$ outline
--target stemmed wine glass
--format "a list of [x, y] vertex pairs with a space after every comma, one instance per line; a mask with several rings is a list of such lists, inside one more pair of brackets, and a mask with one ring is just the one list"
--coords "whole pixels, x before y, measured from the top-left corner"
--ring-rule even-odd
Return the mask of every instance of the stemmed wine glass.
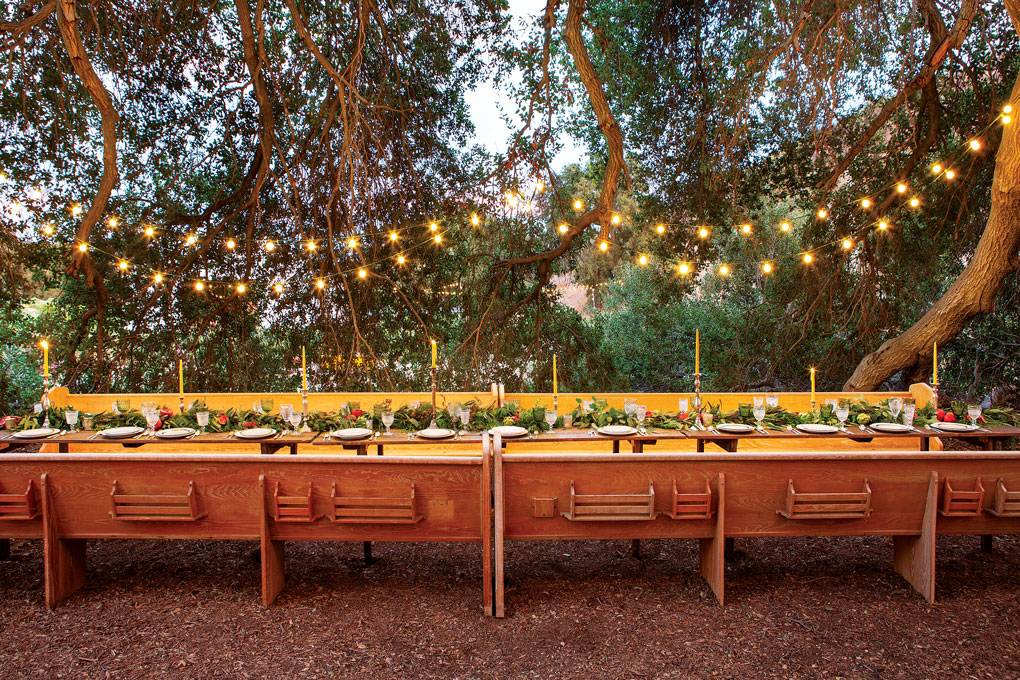
[[554, 431], [557, 418], [557, 413], [551, 409], [547, 409], [545, 413], [545, 420], [549, 427], [550, 432]]
[[69, 432], [72, 433], [77, 433], [76, 425], [78, 421], [79, 411], [70, 409], [65, 411], [65, 420], [69, 427], [70, 427]]
[[382, 414], [381, 420], [386, 429], [384, 436], [391, 436], [391, 432], [390, 429], [394, 421], [394, 413], [392, 410], [386, 409]]
[[981, 417], [982, 411], [981, 405], [978, 403], [969, 403], [967, 407], [968, 416], [971, 422], [971, 424], [977, 427], [977, 420]]
[[209, 422], [209, 411], [200, 411], [195, 413], [196, 421], [200, 428], [200, 433], [204, 434]]
[[459, 417], [463, 431], [467, 432], [467, 427], [471, 417], [471, 412], [470, 408], [460, 408], [458, 412]]
[[148, 428], [147, 434], [150, 436], [155, 436], [155, 425], [159, 422], [160, 418], [158, 410], [155, 408], [151, 408], [144, 411], [144, 415]]
[[835, 410], [835, 414], [840, 423], [839, 429], [842, 431], [846, 431], [845, 423], [849, 415], [850, 409], [850, 399], [845, 397], [837, 399], [837, 405]]
[[913, 421], [916, 409], [916, 400], [912, 397], [904, 398], [903, 411], [903, 421], [906, 426], [913, 427]]
[[891, 397], [888, 401], [888, 407], [894, 421], [898, 420], [901, 411], [903, 406], [903, 399], [899, 397]]
[[764, 396], [753, 396], [752, 413], [756, 421], [756, 429], [760, 431], [764, 431], [762, 424], [762, 422], [766, 414], [766, 405]]
[[645, 405], [641, 405], [635, 404], [634, 411], [634, 415], [638, 423], [638, 430], [643, 432], [643, 424], [646, 418], [647, 414], [647, 410]]
[[290, 422], [293, 427], [293, 433], [298, 435], [299, 431], [298, 426], [302, 423], [302, 413], [291, 413], [289, 418]]
[[682, 414], [687, 413], [689, 408], [689, 398], [683, 397], [678, 399], [679, 413]]
[[280, 409], [280, 418], [282, 419], [284, 428], [284, 434], [288, 433], [287, 427], [290, 421], [291, 416], [293, 412], [293, 404], [281, 404]]
[[769, 391], [766, 395], [766, 404], [767, 408], [777, 408], [779, 404], [779, 392]]

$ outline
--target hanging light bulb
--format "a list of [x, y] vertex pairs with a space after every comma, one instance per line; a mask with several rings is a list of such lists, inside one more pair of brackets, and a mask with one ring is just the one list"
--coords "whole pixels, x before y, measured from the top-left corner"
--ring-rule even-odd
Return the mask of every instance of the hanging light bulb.
[[802, 258], [804, 263], [806, 264], [810, 264], [813, 260], [813, 256], [809, 253], [805, 253]]
[[746, 234], [750, 234], [752, 232], [752, 228], [750, 224], [743, 224], [741, 228], [742, 232], [746, 235]]
[[275, 293], [278, 294], [282, 294], [284, 289], [284, 287], [282, 283], [278, 282], [274, 284], [273, 288]]
[[766, 262], [762, 264], [762, 269], [763, 273], [767, 274], [771, 273], [773, 269], [773, 265], [768, 262]]
[[865, 198], [861, 199], [860, 204], [862, 208], [866, 209], [870, 208], [871, 204], [871, 200], [868, 198]]
[[85, 243], [79, 243], [78, 248], [79, 252], [84, 253], [88, 252], [88, 245]]
[[432, 222], [429, 227], [430, 231], [434, 232], [438, 231], [438, 225], [436, 222]]
[[842, 242], [842, 247], [846, 250], [850, 250], [853, 246], [853, 241], [849, 238], [845, 238]]
[[723, 276], [728, 276], [730, 273], [730, 269], [728, 265], [724, 264], [719, 267], [719, 274]]
[[931, 170], [933, 174], [938, 174], [942, 172], [942, 166], [937, 163], [932, 166]]
[[981, 146], [981, 142], [977, 139], [973, 139], [969, 141], [969, 146], [971, 150], [976, 151], [980, 150]]
[[666, 230], [665, 225], [663, 224], [658, 224], [656, 227], [656, 232], [660, 235], [664, 234]]
[[911, 207], [916, 208], [920, 206], [920, 200], [919, 198], [915, 196], [910, 199], [909, 203]]
[[477, 226], [480, 224], [480, 220], [477, 214], [476, 213], [472, 213], [471, 219], [471, 223], [473, 226]]
[[196, 236], [192, 235], [189, 234], [186, 238], [186, 245], [190, 246], [196, 244], [197, 240]]
[[1003, 114], [1002, 119], [1003, 124], [1007, 125], [1011, 123], [1012, 121], [1012, 117], [1008, 115], [1004, 115]]
[[392, 231], [389, 233], [389, 237], [390, 241], [394, 242], [398, 240], [399, 236], [397, 232], [396, 231]]
[[146, 226], [145, 230], [144, 228], [144, 233], [146, 237], [153, 237], [155, 233], [154, 228], [151, 226]]
[[690, 266], [686, 263], [681, 263], [678, 268], [678, 273], [685, 276], [690, 273]]
[[347, 243], [347, 247], [352, 250], [358, 249], [358, 240], [354, 237], [348, 239]]
[[566, 234], [569, 230], [569, 226], [564, 223], [559, 225], [558, 229], [561, 234]]
[[43, 233], [48, 236], [52, 235], [54, 232], [54, 228], [52, 223], [46, 223], [42, 228]]
[[817, 211], [817, 215], [819, 219], [826, 219], [828, 216], [828, 211], [825, 207], [821, 208]]
[[583, 209], [584, 205], [583, 201], [580, 199], [575, 199], [574, 203], [573, 201], [573, 206], [575, 210], [579, 210]]
[[272, 240], [268, 240], [264, 245], [266, 251], [269, 252], [273, 252], [275, 249], [275, 244]]
[[203, 281], [199, 280], [197, 280], [194, 285], [194, 287], [197, 292], [201, 292], [205, 290], [205, 285]]
[[907, 184], [901, 182], [897, 185], [897, 189], [898, 193], [902, 194], [906, 192], [908, 188]]
[[231, 238], [226, 241], [225, 245], [228, 250], [233, 250], [236, 246], [236, 241], [232, 238]]
[[163, 278], [164, 278], [162, 274], [157, 272], [153, 275], [153, 280], [155, 284], [160, 284], [163, 282]]
[[605, 241], [601, 241], [599, 245], [599, 249], [603, 252], [604, 252], [608, 251], [609, 247], [609, 243]]
[[611, 221], [614, 225], [618, 225], [620, 224], [622, 219], [620, 215], [618, 214], [614, 214], [611, 219]]
[[73, 204], [71, 207], [71, 214], [76, 217], [82, 215], [82, 207], [78, 204]]
[[320, 278], [316, 281], [316, 285], [319, 290], [321, 290], [325, 288], [326, 284], [325, 280], [321, 278]]
[[363, 268], [359, 268], [358, 273], [358, 277], [364, 280], [367, 276], [367, 270]]
[[317, 249], [317, 245], [314, 240], [308, 240], [306, 244], [307, 249], [309, 252], [313, 252]]
[[396, 260], [398, 264], [402, 265], [406, 263], [406, 257], [402, 254], [401, 254], [397, 256]]
[[542, 180], [538, 180], [536, 183], [535, 187], [537, 192], [541, 192], [544, 190], [545, 186], [544, 182]]
[[707, 238], [709, 235], [709, 231], [707, 228], [703, 227], [699, 229], [699, 237], [703, 239]]
[[887, 221], [883, 220], [879, 222], [878, 226], [880, 230], [884, 231], [888, 229], [889, 225]]
[[639, 265], [644, 266], [648, 264], [648, 258], [645, 254], [641, 254], [638, 259], [638, 261]]
[[1003, 112], [1004, 114], [1008, 114], [1012, 113], [1013, 109], [1012, 105], [1008, 104], [1006, 104], [1003, 108]]
[[951, 169], [947, 169], [945, 172], [945, 178], [948, 180], [953, 180], [955, 177], [955, 171]]
[[791, 228], [791, 224], [788, 222], [783, 221], [780, 226], [782, 232], [789, 232]]
[[244, 294], [246, 291], [246, 286], [243, 282], [239, 282], [236, 286], [236, 290], [238, 294]]
[[436, 244], [440, 244], [441, 243], [443, 239], [441, 234], [436, 234], [433, 239]]
[[127, 271], [129, 267], [129, 263], [126, 260], [122, 259], [118, 261], [118, 268], [122, 271]]
[[110, 228], [115, 228], [118, 226], [119, 222], [118, 218], [114, 216], [108, 217], [107, 223]]

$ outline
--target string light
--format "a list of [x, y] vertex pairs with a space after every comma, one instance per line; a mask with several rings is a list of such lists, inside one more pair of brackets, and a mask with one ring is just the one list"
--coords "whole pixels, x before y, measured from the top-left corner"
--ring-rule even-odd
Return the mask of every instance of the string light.
[[884, 220], [883, 220], [878, 223], [878, 228], [883, 231], [887, 230], [889, 226], [888, 222]]
[[73, 204], [71, 208], [71, 214], [76, 217], [80, 216], [82, 212], [82, 207], [78, 204]]
[[664, 234], [666, 229], [664, 224], [658, 224], [656, 228], [656, 232], [660, 235]]
[[438, 225], [436, 222], [432, 222], [429, 227], [430, 231], [434, 232], [438, 231]]
[[52, 223], [46, 223], [42, 228], [43, 233], [48, 236], [54, 234], [54, 228]]
[[608, 242], [604, 241], [601, 241], [599, 245], [599, 249], [603, 252], [609, 251], [608, 250], [609, 246]]
[[638, 259], [638, 261], [639, 265], [644, 266], [648, 264], [648, 258], [645, 254], [641, 254]]
[[763, 273], [767, 274], [771, 273], [773, 269], [773, 265], [770, 262], [766, 262], [762, 264], [762, 269]]
[[573, 201], [573, 206], [575, 210], [579, 210], [583, 209], [584, 205], [583, 201], [580, 199], [575, 199], [574, 203]]
[[406, 260], [405, 256], [403, 254], [399, 254], [396, 259], [397, 263], [401, 265], [405, 264]]
[[538, 180], [536, 183], [535, 187], [537, 192], [541, 192], [544, 190], [545, 186], [544, 182], [542, 180]]
[[719, 269], [719, 274], [723, 276], [728, 276], [730, 273], [730, 269], [728, 265], [722, 264]]
[[865, 198], [861, 199], [860, 204], [862, 208], [866, 209], [870, 208], [870, 207], [872, 203], [870, 199], [868, 198]]
[[284, 287], [282, 283], [278, 282], [276, 282], [273, 287], [275, 293], [279, 294], [283, 294]]
[[362, 279], [364, 279], [367, 277], [367, 273], [366, 269], [362, 268], [359, 268], [358, 273], [358, 277]]
[[112, 216], [108, 218], [107, 223], [110, 228], [115, 228], [117, 227], [119, 223], [118, 219], [114, 216]]
[[201, 292], [205, 290], [205, 285], [203, 281], [199, 280], [195, 282], [194, 287], [197, 292]]
[[155, 233], [155, 229], [151, 226], [147, 226], [144, 231], [145, 236], [148, 237], [153, 237]]
[[84, 253], [88, 252], [88, 245], [85, 243], [79, 243], [78, 248], [79, 252]]
[[122, 259], [118, 262], [118, 268], [122, 271], [127, 271], [129, 267], [129, 263], [126, 260]]
[[849, 238], [845, 238], [842, 242], [842, 247], [846, 250], [850, 250], [853, 246], [853, 241]]
[[980, 140], [975, 139], [971, 139], [969, 143], [970, 150], [976, 151], [980, 150], [981, 146]]
[[471, 219], [471, 223], [473, 226], [477, 226], [480, 224], [480, 220], [476, 213], [472, 213]]
[[614, 214], [611, 219], [612, 223], [615, 225], [619, 225], [621, 222], [622, 217], [618, 214]]
[[781, 231], [785, 232], [789, 232], [791, 228], [791, 224], [788, 222], [784, 222], [780, 224]]
[[1003, 108], [1003, 112], [1004, 114], [1008, 114], [1012, 113], [1013, 109], [1012, 105], [1008, 104], [1006, 104]]
[[163, 281], [163, 274], [156, 272], [153, 277], [153, 280], [155, 284], [161, 284]]
[[745, 234], [749, 234], [752, 232], [752, 228], [750, 224], [743, 224], [741, 228], [743, 233]]
[[565, 223], [559, 225], [558, 229], [561, 234], [565, 234], [569, 231], [569, 226]]
[[934, 174], [940, 174], [942, 171], [942, 167], [941, 165], [937, 163], [932, 166], [931, 171]]
[[236, 242], [235, 240], [231, 238], [226, 241], [225, 245], [228, 250], [233, 250], [236, 246]]
[[709, 235], [709, 231], [707, 228], [703, 227], [699, 230], [699, 237], [703, 239], [707, 238]]
[[897, 186], [897, 192], [901, 194], [905, 193], [908, 189], [908, 188], [907, 184], [901, 182]]
[[396, 231], [392, 231], [389, 233], [389, 237], [390, 241], [394, 242], [398, 240], [399, 236], [397, 232]]
[[681, 263], [678, 268], [680, 274], [685, 276], [690, 273], [690, 266], [686, 263]]
[[325, 288], [326, 284], [325, 280], [321, 278], [319, 278], [316, 282], [316, 286], [319, 290], [323, 290]]
[[817, 215], [819, 219], [826, 219], [828, 216], [828, 210], [825, 208], [821, 208], [817, 211]]
[[309, 252], [313, 252], [316, 250], [317, 246], [314, 240], [309, 240], [306, 245], [307, 249]]
[[955, 175], [955, 171], [951, 169], [947, 169], [945, 172], [945, 176], [947, 180], [951, 180], [954, 179]]
[[813, 260], [813, 256], [809, 253], [805, 253], [802, 259], [805, 264], [810, 264]]
[[240, 282], [236, 285], [236, 290], [238, 294], [244, 294], [246, 291], [246, 286], [244, 283]]
[[185, 243], [186, 241], [186, 245], [190, 246], [196, 244], [197, 240], [196, 236], [192, 235], [189, 234], [186, 238]]
[[350, 250], [354, 250], [358, 248], [358, 240], [355, 238], [349, 238], [347, 242], [347, 246]]
[[434, 237], [433, 239], [436, 244], [440, 244], [442, 241], [442, 235], [437, 233]]
[[264, 247], [267, 252], [273, 252], [275, 249], [275, 244], [272, 240], [265, 242]]
[[1011, 123], [1013, 121], [1012, 120], [1011, 116], [1007, 115], [1002, 115], [1002, 120], [1003, 124], [1007, 125]]
[[916, 208], [920, 206], [920, 200], [919, 198], [915, 196], [910, 199], [909, 203], [911, 207]]

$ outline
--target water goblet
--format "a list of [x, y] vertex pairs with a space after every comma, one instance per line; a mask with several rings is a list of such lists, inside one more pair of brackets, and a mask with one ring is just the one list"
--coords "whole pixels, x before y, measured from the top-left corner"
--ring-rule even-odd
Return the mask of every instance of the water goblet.
[[545, 420], [549, 427], [550, 432], [554, 431], [557, 418], [557, 413], [553, 410], [550, 409], [545, 411]]
[[386, 429], [384, 436], [391, 436], [391, 432], [390, 429], [394, 421], [394, 412], [388, 409], [383, 411], [381, 420]]
[[850, 409], [850, 398], [839, 398], [837, 401], [837, 405], [835, 409], [835, 414], [840, 423], [840, 430], [845, 430], [845, 423], [849, 415]]
[[[146, 401], [141, 403], [141, 407], [143, 411], [148, 411], [155, 410], [157, 406], [154, 401]], [[121, 406], [121, 410], [127, 411]]]
[[299, 431], [298, 427], [302, 421], [302, 415], [299, 411], [298, 413], [291, 413], [289, 419], [291, 424], [293, 428], [293, 433], [298, 435]]
[[752, 413], [756, 421], [756, 429], [763, 430], [762, 422], [766, 413], [765, 398], [756, 396], [753, 399]]
[[471, 415], [471, 408], [461, 408], [457, 412], [460, 420], [463, 431], [467, 431], [467, 427], [470, 421]]
[[679, 398], [678, 403], [679, 409], [679, 413], [683, 414], [688, 412], [689, 406], [689, 399], [685, 397]]
[[637, 399], [631, 398], [625, 398], [624, 403], [624, 410], [627, 416], [629, 417], [634, 415], [637, 409]]
[[752, 397], [753, 407], [760, 407], [765, 405], [765, 397], [762, 395], [756, 395]]
[[978, 403], [968, 403], [967, 408], [967, 413], [972, 425], [977, 426], [977, 420], [981, 417], [982, 411], [981, 405]]
[[586, 413], [592, 412], [594, 407], [594, 401], [583, 401], [582, 404], [583, 411]]
[[769, 391], [766, 395], [766, 406], [769, 408], [778, 408], [779, 402], [779, 393], [774, 391]]
[[196, 413], [196, 420], [202, 434], [204, 434], [209, 422], [209, 411], [200, 411]]
[[274, 406], [274, 400], [271, 398], [264, 398], [260, 400], [260, 404], [261, 408], [264, 413], [270, 413]]
[[888, 407], [892, 417], [893, 421], [897, 420], [902, 409], [903, 405], [903, 399], [899, 397], [891, 397], [888, 401]]
[[449, 402], [447, 406], [447, 411], [450, 418], [452, 424], [455, 426], [460, 408], [460, 402]]
[[254, 401], [252, 405], [252, 409], [255, 413], [259, 414], [263, 414], [264, 412], [261, 405], [261, 401]]
[[154, 408], [145, 410], [144, 414], [148, 429], [147, 433], [151, 436], [155, 436], [155, 425], [159, 422], [160, 418], [158, 410]]
[[284, 434], [288, 433], [287, 432], [287, 426], [289, 423], [291, 414], [293, 413], [293, 404], [281, 404], [280, 409], [280, 417], [283, 422], [284, 428]]
[[647, 416], [647, 409], [645, 405], [635, 405], [635, 409], [634, 414], [636, 419], [638, 423], [638, 427], [639, 431], [643, 429], [643, 424]]
[[69, 427], [69, 432], [73, 433], [77, 432], [76, 425], [78, 421], [79, 411], [70, 409], [65, 411], [65, 420]]
[[563, 428], [572, 428], [573, 413], [568, 413], [563, 415]]

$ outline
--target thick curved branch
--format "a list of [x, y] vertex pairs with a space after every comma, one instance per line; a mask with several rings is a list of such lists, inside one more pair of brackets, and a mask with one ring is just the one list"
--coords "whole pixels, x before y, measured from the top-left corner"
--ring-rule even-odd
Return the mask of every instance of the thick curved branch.
[[14, 33], [16, 35], [28, 31], [44, 22], [57, 6], [57, 0], [49, 0], [46, 4], [33, 14], [20, 21], [14, 22], [10, 22], [0, 21], [0, 32]]

